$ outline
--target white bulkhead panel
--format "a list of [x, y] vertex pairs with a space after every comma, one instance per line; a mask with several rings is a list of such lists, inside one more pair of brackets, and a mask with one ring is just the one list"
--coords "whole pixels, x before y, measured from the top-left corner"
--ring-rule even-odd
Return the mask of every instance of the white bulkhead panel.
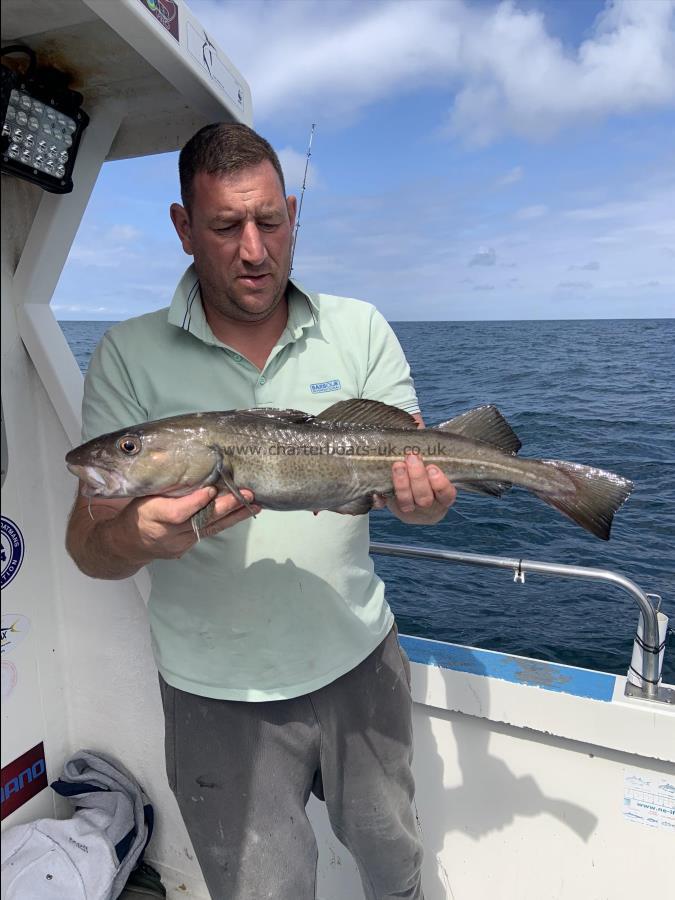
[[64, 550], [65, 525], [77, 485], [64, 467], [64, 455], [79, 439], [82, 377], [49, 304], [104, 160], [178, 150], [197, 128], [213, 120], [252, 120], [248, 85], [180, 0], [165, 0], [154, 7], [176, 11], [169, 27], [141, 0], [85, 4], [79, 0], [7, 0], [3, 5], [2, 42], [26, 44], [35, 51], [40, 65], [51, 65], [70, 76], [69, 86], [84, 95], [83, 108], [90, 117], [75, 163], [73, 193], [57, 196], [11, 176], [2, 175], [2, 395], [8, 459], [3, 483], [2, 708], [3, 828], [43, 816], [69, 815], [71, 807], [46, 786], [61, 774], [64, 760], [81, 748], [103, 749], [121, 760], [145, 786], [158, 812], [150, 857], [157, 859], [174, 896], [206, 896], [200, 873], [164, 773], [163, 729], [156, 670], [152, 658], [143, 596], [147, 591], [147, 574], [115, 584], [94, 581], [79, 574]]

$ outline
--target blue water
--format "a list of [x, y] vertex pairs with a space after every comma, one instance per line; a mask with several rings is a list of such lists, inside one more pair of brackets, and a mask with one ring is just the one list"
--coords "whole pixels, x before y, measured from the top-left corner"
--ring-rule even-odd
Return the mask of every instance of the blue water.
[[[663, 596], [663, 609], [675, 625], [675, 320], [619, 320], [615, 321], [513, 322], [416, 322], [392, 323], [410, 361], [425, 420], [430, 425], [481, 403], [495, 403], [506, 416], [523, 442], [522, 455], [582, 462], [613, 470], [635, 481], [635, 492], [616, 516], [610, 542], [598, 540], [525, 491], [515, 489], [500, 500], [462, 493], [445, 520], [437, 526], [418, 528], [404, 525], [383, 510], [371, 514], [372, 540], [615, 569], [635, 581], [643, 590]], [[514, 584], [510, 572], [376, 556], [376, 569], [388, 585], [388, 597], [402, 632], [624, 674], [629, 664], [638, 611], [630, 596], [614, 586], [529, 575], [524, 585]], [[62, 322], [63, 330], [83, 372], [98, 340], [111, 322]], [[675, 682], [675, 640], [670, 637], [663, 677]]]

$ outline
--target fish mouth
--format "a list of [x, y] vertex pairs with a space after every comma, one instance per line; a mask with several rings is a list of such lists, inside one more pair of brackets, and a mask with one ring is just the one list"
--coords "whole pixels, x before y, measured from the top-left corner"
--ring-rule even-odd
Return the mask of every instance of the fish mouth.
[[92, 497], [92, 496], [119, 497], [126, 496], [126, 482], [119, 473], [97, 466], [67, 463], [67, 467], [72, 474], [79, 478], [83, 485], [81, 492], [83, 496]]

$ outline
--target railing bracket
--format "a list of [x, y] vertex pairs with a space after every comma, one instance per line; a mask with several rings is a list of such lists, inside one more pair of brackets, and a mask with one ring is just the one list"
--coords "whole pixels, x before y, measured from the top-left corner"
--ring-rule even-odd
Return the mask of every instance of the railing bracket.
[[660, 684], [656, 687], [656, 693], [646, 697], [641, 687], [632, 683], [627, 680], [624, 696], [633, 698], [659, 702], [668, 704], [675, 705], [675, 690]]

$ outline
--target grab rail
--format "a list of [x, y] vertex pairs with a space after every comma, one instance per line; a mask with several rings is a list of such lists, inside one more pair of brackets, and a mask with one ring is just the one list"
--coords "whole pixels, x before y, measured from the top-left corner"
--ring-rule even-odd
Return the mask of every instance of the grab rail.
[[[513, 570], [514, 582], [524, 583], [525, 573], [554, 575], [610, 583], [627, 591], [638, 604], [643, 619], [643, 642], [650, 647], [659, 647], [659, 633], [657, 612], [646, 594], [633, 582], [624, 576], [609, 570], [529, 560], [458, 552], [431, 548], [371, 542], [369, 552], [382, 555], [430, 559], [460, 564]], [[660, 687], [659, 653], [644, 653], [642, 659], [641, 686], [632, 685], [627, 681], [626, 694], [652, 700], [660, 700], [671, 703], [675, 701], [671, 690]]]

